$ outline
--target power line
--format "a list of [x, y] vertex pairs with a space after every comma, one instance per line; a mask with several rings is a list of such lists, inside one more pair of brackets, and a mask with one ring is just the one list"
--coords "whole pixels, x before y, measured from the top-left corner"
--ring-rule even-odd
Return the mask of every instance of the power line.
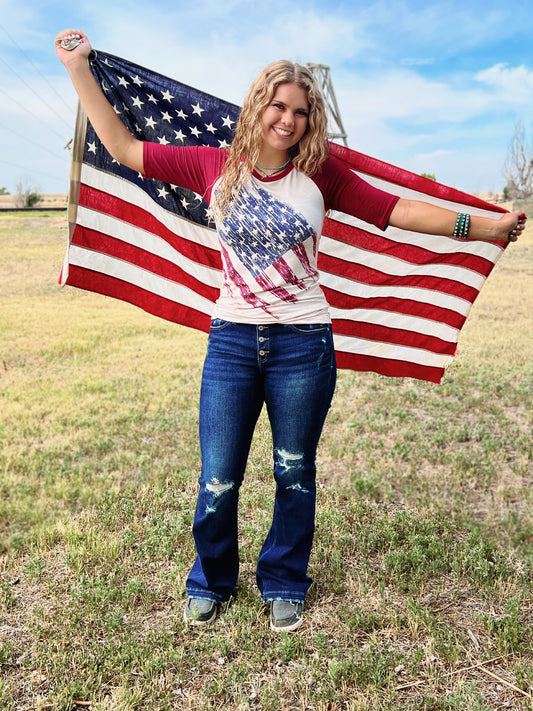
[[[5, 90], [0, 87], [0, 92], [4, 94], [8, 97], [10, 101], [22, 108], [24, 112], [31, 114], [37, 121], [44, 124], [41, 118], [37, 116], [30, 110], [22, 104], [16, 99], [10, 96]], [[62, 140], [64, 140], [64, 136], [60, 135], [57, 131], [47, 124], [47, 128], [53, 132], [57, 136]], [[71, 131], [73, 127], [69, 127]]]
[[26, 60], [26, 61], [32, 65], [37, 72], [43, 79], [48, 85], [67, 109], [68, 110], [73, 113], [72, 107], [68, 105], [64, 99], [41, 71], [39, 68], [30, 58], [18, 44], [16, 41], [1, 24], [0, 27], [9, 39], [22, 55]]
[[31, 169], [31, 171], [28, 171], [28, 166], [22, 166], [0, 158], [0, 164], [4, 164], [24, 171], [27, 173], [29, 172], [38, 174], [58, 182], [64, 183], [69, 181], [68, 180], [64, 180], [55, 176], [45, 173], [41, 171]]
[[[55, 153], [42, 144], [32, 140], [26, 136], [15, 131], [11, 128], [4, 124], [0, 123], [0, 127], [4, 128], [5, 130], [9, 131], [18, 137], [27, 142], [35, 146], [44, 151], [45, 151], [56, 158], [60, 157]], [[62, 141], [64, 142], [64, 137], [62, 137]]]
[[63, 116], [57, 112], [55, 108], [53, 107], [31, 87], [26, 80], [22, 77], [0, 56], [0, 61], [8, 67], [13, 73], [38, 99], [62, 121], [67, 125], [69, 125]]

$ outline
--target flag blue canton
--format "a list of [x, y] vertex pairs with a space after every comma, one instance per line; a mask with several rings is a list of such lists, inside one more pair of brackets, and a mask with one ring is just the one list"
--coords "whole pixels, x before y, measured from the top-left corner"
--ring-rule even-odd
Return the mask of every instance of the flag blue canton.
[[[122, 121], [134, 136], [140, 140], [183, 146], [210, 146], [220, 148], [228, 148], [232, 141], [240, 109], [235, 105], [180, 83], [110, 54], [95, 50], [90, 62], [92, 72]], [[139, 174], [114, 160], [97, 137], [93, 128], [88, 121], [83, 161], [138, 185], [163, 207], [197, 223], [207, 224], [207, 204], [201, 196], [186, 189], [155, 180], [146, 180]]]
[[287, 204], [277, 199], [269, 192], [261, 188], [251, 190], [243, 189], [236, 205], [219, 229], [220, 236], [233, 250], [252, 275], [256, 277], [293, 248], [313, 236], [314, 231], [305, 218]]

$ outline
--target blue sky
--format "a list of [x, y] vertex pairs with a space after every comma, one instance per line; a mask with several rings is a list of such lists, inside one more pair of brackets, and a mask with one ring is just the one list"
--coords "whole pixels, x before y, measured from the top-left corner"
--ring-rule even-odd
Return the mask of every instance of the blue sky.
[[72, 135], [76, 98], [52, 45], [56, 34], [65, 27], [85, 30], [94, 47], [125, 58], [230, 101], [240, 104], [252, 79], [267, 62], [281, 58], [329, 65], [338, 103], [350, 147], [412, 171], [434, 173], [439, 181], [470, 192], [500, 191], [505, 184], [503, 167], [509, 144], [519, 120], [531, 131], [533, 122], [533, 0], [493, 1], [352, 0], [321, 2], [302, 0], [260, 2], [256, 0], [175, 0], [171, 3], [125, 0], [60, 1], [0, 0], [0, 185], [15, 193], [18, 182], [45, 192], [67, 192], [69, 153], [63, 148]]

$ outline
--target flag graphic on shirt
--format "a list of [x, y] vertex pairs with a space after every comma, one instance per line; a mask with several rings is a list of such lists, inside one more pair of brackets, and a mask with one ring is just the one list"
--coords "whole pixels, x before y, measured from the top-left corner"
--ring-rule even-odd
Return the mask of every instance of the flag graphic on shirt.
[[[317, 236], [313, 228], [302, 215], [285, 202], [278, 199], [262, 187], [245, 186], [241, 192], [235, 207], [219, 228], [224, 267], [230, 278], [226, 282], [226, 288], [230, 288], [228, 281], [238, 287], [242, 298], [255, 308], [261, 309], [275, 321], [270, 303], [280, 300], [294, 304], [297, 300], [295, 294], [286, 288], [289, 284], [303, 291], [306, 287], [304, 275], [318, 277], [316, 269], [312, 266], [304, 243], [308, 240], [316, 254]], [[244, 267], [257, 286], [251, 289], [241, 267]]]
[[[418, 234], [388, 228], [385, 232], [343, 213], [333, 213], [324, 222], [318, 263], [321, 284], [331, 308], [338, 367], [439, 382], [455, 355], [459, 333], [484, 282], [503, 250], [505, 245]], [[207, 205], [201, 196], [177, 186], [147, 179], [112, 160], [79, 108], [73, 147], [69, 204], [69, 242], [59, 282], [121, 299], [160, 317], [205, 331], [209, 330], [210, 316], [221, 282], [221, 261], [217, 235], [207, 221]], [[240, 108], [114, 56], [96, 51], [91, 59], [92, 72], [123, 122], [138, 139], [177, 145], [202, 145], [226, 148], [230, 145]], [[409, 199], [421, 199], [457, 211], [497, 218], [503, 210], [476, 198], [332, 143], [330, 153], [375, 186]], [[273, 258], [260, 253], [252, 265], [248, 243], [243, 243], [240, 256], [250, 261], [250, 270], [261, 270], [261, 260]], [[282, 270], [284, 259], [275, 262]]]
[[[265, 189], [257, 188], [254, 192], [247, 190], [241, 193], [238, 207], [224, 222], [221, 228], [221, 236], [232, 248], [251, 273], [256, 277], [296, 246], [314, 235], [314, 231], [307, 221], [287, 204], [277, 199]], [[268, 240], [264, 239], [268, 233]]]

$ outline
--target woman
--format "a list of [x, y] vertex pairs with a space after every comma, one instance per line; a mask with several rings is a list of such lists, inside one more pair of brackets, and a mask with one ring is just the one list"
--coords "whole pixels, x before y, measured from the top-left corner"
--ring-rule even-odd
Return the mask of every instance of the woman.
[[237, 511], [239, 494], [253, 433], [261, 409], [265, 403], [272, 428], [276, 490], [273, 521], [257, 562], [257, 584], [265, 601], [271, 603], [270, 621], [273, 630], [292, 631], [301, 626], [304, 600], [311, 583], [307, 570], [314, 532], [316, 450], [335, 386], [336, 370], [329, 309], [318, 281], [317, 254], [323, 219], [328, 209], [339, 209], [384, 229], [389, 225], [430, 234], [499, 241], [515, 241], [525, 226], [525, 217], [516, 212], [503, 215], [499, 220], [461, 215], [417, 201], [401, 199], [372, 187], [328, 155], [327, 122], [324, 102], [309, 70], [285, 60], [268, 65], [255, 80], [244, 102], [230, 151], [198, 147], [173, 147], [139, 141], [128, 132], [92, 77], [87, 60], [92, 47], [84, 33], [66, 30], [56, 37], [56, 51], [67, 69], [96, 133], [115, 159], [146, 176], [188, 188], [206, 197], [218, 232], [225, 278], [214, 310], [203, 373], [200, 401], [200, 445], [203, 465], [193, 531], [198, 555], [187, 580], [186, 622], [199, 625], [214, 621], [220, 603], [230, 598], [238, 577]]

